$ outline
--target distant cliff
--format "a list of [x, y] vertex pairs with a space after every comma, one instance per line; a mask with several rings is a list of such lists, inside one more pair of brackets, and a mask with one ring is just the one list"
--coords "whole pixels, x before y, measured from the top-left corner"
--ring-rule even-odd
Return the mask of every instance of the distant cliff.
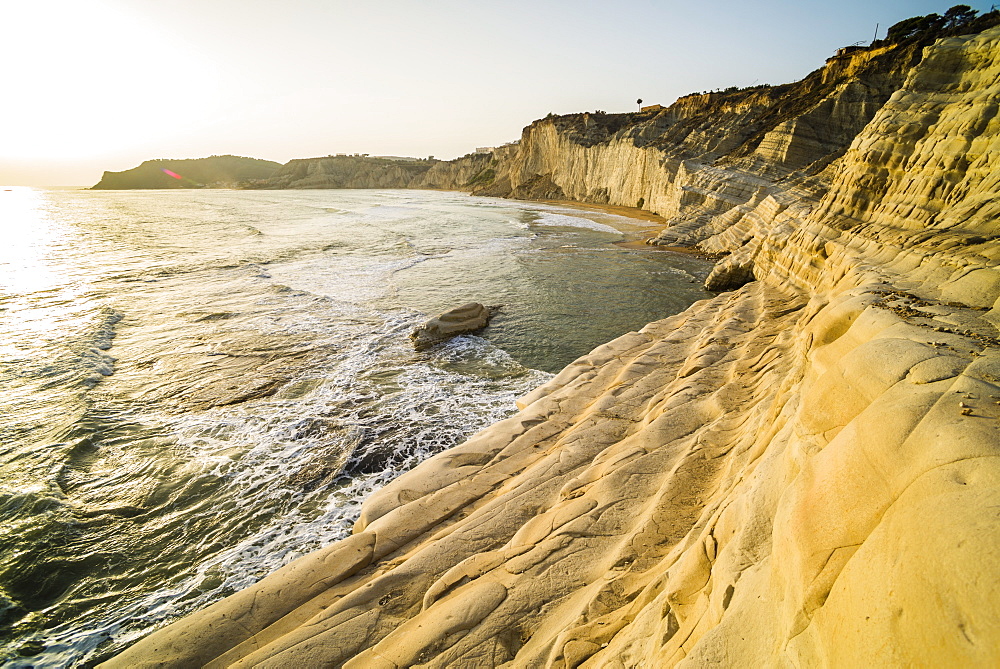
[[127, 189], [156, 189], [248, 186], [257, 180], [270, 178], [282, 166], [278, 163], [259, 159], [227, 155], [203, 158], [171, 160], [167, 159], [148, 160], [135, 168], [120, 172], [105, 171], [101, 181], [91, 188], [112, 190]]
[[905, 79], [907, 72], [920, 58], [920, 45], [888, 45], [831, 58], [824, 66], [801, 81], [789, 84], [686, 96], [665, 109], [629, 114], [586, 113], [548, 117], [525, 127], [519, 144], [494, 151], [490, 173], [468, 188], [475, 194], [520, 198], [558, 198], [645, 208], [678, 221], [693, 207], [701, 207], [706, 214], [722, 212], [743, 201], [768, 184], [792, 179], [805, 185], [841, 154]]
[[439, 161], [427, 160], [405, 160], [360, 156], [328, 156], [319, 158], [297, 159], [288, 162], [269, 178], [252, 185], [253, 188], [282, 189], [362, 188], [405, 188], [415, 181], [419, 180]]
[[398, 161], [352, 156], [292, 160], [271, 177], [253, 185], [259, 188], [429, 188], [461, 190], [480, 195], [529, 199], [560, 199], [639, 207], [680, 220], [692, 206], [704, 208], [706, 213], [727, 210], [730, 204], [743, 201], [764, 184], [793, 181], [805, 189], [824, 187], [815, 177], [840, 156], [904, 80], [909, 69], [920, 60], [923, 44], [917, 40], [844, 51], [830, 58], [825, 65], [797, 83], [685, 96], [666, 108], [623, 114], [592, 112], [547, 117], [526, 126], [519, 141], [485, 154], [475, 153], [450, 161]]
[[470, 190], [482, 184], [474, 178], [488, 167], [492, 159], [491, 154], [472, 154], [452, 161], [439, 161], [431, 159], [418, 159], [406, 160], [361, 156], [331, 156], [290, 161], [271, 177], [253, 184], [251, 188], [282, 189], [362, 188], [409, 188]]
[[488, 169], [494, 157], [490, 154], [472, 154], [450, 161], [360, 156], [331, 156], [291, 160], [284, 165], [269, 161], [232, 156], [214, 156], [206, 158], [177, 160], [162, 159], [146, 161], [136, 168], [120, 172], [105, 171], [101, 181], [91, 189], [238, 188], [248, 189], [405, 188], [472, 190], [492, 183], [492, 171]]

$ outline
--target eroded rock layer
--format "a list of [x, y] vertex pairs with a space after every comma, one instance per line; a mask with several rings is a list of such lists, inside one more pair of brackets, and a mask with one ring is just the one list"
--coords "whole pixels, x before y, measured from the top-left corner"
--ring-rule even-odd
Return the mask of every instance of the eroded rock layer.
[[[514, 192], [529, 182], [569, 197], [635, 205], [638, 198], [674, 221], [661, 237], [730, 253], [714, 273], [718, 283], [740, 287], [600, 347], [522, 400], [522, 411], [400, 477], [367, 501], [352, 537], [292, 564], [253, 587], [149, 636], [109, 663], [113, 666], [579, 667], [748, 666], [996, 666], [1000, 659], [1000, 214], [1000, 30], [937, 42], [893, 83], [894, 65], [865, 70], [882, 56], [872, 53], [832, 66], [854, 68], [858, 78], [823, 88], [797, 117], [736, 137], [692, 122], [671, 151], [643, 146], [608, 126], [581, 142], [552, 120], [538, 123], [498, 162], [493, 181]], [[678, 158], [696, 143], [702, 158]]]

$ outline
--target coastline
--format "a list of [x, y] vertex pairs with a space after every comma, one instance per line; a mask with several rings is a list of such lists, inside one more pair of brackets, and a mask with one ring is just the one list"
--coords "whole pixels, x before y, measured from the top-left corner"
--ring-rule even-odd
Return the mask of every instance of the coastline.
[[707, 261], [716, 261], [724, 257], [727, 253], [711, 253], [692, 246], [657, 244], [648, 243], [667, 227], [668, 220], [658, 214], [647, 210], [633, 207], [562, 200], [541, 199], [536, 202], [586, 211], [592, 211], [616, 215], [647, 223], [656, 224], [637, 229], [621, 230], [631, 236], [636, 236], [636, 239], [627, 239], [613, 244], [627, 250], [669, 252], [694, 256]]
[[[1000, 97], [1000, 29], [937, 42], [831, 166], [823, 189], [781, 185], [741, 171], [706, 167], [690, 189], [674, 189], [689, 217], [659, 232], [666, 244], [698, 244], [712, 252], [729, 252], [714, 272], [730, 290], [597, 348], [518, 401], [521, 411], [403, 474], [367, 500], [351, 537], [301, 559], [253, 586], [144, 638], [105, 666], [327, 664], [346, 667], [475, 666], [637, 667], [737, 663], [749, 666], [989, 666], [1000, 660], [1000, 518], [992, 511], [1000, 502], [1000, 346], [1000, 246], [991, 212], [976, 204], [996, 199], [994, 165], [943, 169], [939, 148], [979, 127], [976, 150], [987, 156], [999, 143], [983, 118]], [[527, 165], [533, 151], [560, 151], [558, 165], [588, 164], [587, 148], [560, 140], [553, 123], [537, 122], [537, 137], [527, 132], [518, 149]], [[928, 198], [928, 183], [947, 187], [949, 208]], [[899, 142], [903, 129], [923, 141]], [[907, 171], [886, 171], [884, 164], [905, 164]], [[641, 150], [621, 144], [621, 157]]]
[[583, 202], [567, 200], [540, 199], [535, 201], [545, 204], [555, 205], [584, 210], [590, 210], [613, 214], [657, 224], [655, 229], [662, 229], [668, 221], [656, 213], [647, 210], [633, 207]]
[[[537, 199], [532, 201], [544, 204], [582, 211], [609, 214], [630, 219], [636, 222], [636, 226], [625, 229], [616, 228], [625, 235], [626, 239], [615, 243], [616, 246], [634, 250], [657, 250], [654, 246], [646, 246], [646, 240], [653, 238], [663, 230], [667, 223], [666, 219], [652, 212], [639, 208], [565, 200]], [[610, 219], [603, 222], [614, 227], [614, 220]]]

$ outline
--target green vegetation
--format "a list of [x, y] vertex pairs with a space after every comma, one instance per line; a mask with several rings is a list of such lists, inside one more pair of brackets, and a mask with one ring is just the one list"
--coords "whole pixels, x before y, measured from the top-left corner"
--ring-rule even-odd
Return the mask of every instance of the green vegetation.
[[946, 11], [943, 16], [935, 13], [908, 18], [889, 27], [885, 39], [874, 42], [872, 46], [901, 43], [920, 42], [930, 42], [942, 37], [979, 33], [1000, 23], [1000, 11], [994, 10], [982, 15], [967, 5], [955, 5]]
[[494, 181], [496, 174], [495, 170], [491, 168], [486, 168], [476, 173], [465, 185], [466, 187], [483, 186], [489, 185]]
[[772, 84], [766, 83], [761, 84], [753, 84], [745, 87], [733, 86], [698, 92], [694, 92], [681, 97], [681, 99], [697, 96], [713, 94], [721, 94], [726, 95], [751, 91], [764, 90], [772, 88]]
[[241, 186], [253, 181], [271, 178], [282, 165], [276, 162], [246, 157], [224, 155], [195, 159], [158, 159], [146, 161], [137, 167], [120, 172], [106, 171], [100, 182], [91, 189], [167, 189]]

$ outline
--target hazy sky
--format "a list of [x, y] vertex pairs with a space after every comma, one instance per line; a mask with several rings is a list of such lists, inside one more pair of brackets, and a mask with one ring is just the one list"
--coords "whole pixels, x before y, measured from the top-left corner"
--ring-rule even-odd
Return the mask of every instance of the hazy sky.
[[[919, 0], [687, 0], [550, 1], [364, 0], [23, 0], [5, 3], [0, 21], [0, 60], [5, 84], [0, 112], [0, 185], [93, 185], [105, 170], [125, 170], [149, 158], [182, 158], [231, 153], [280, 161], [343, 152], [450, 158], [518, 138], [523, 126], [547, 114], [600, 109], [610, 112], [632, 110], [636, 99], [666, 105], [685, 93], [729, 86], [794, 81], [816, 68], [840, 46], [871, 39], [877, 22], [883, 37], [887, 26], [908, 16], [944, 11], [954, 3]], [[984, 12], [991, 5], [969, 2]]]

